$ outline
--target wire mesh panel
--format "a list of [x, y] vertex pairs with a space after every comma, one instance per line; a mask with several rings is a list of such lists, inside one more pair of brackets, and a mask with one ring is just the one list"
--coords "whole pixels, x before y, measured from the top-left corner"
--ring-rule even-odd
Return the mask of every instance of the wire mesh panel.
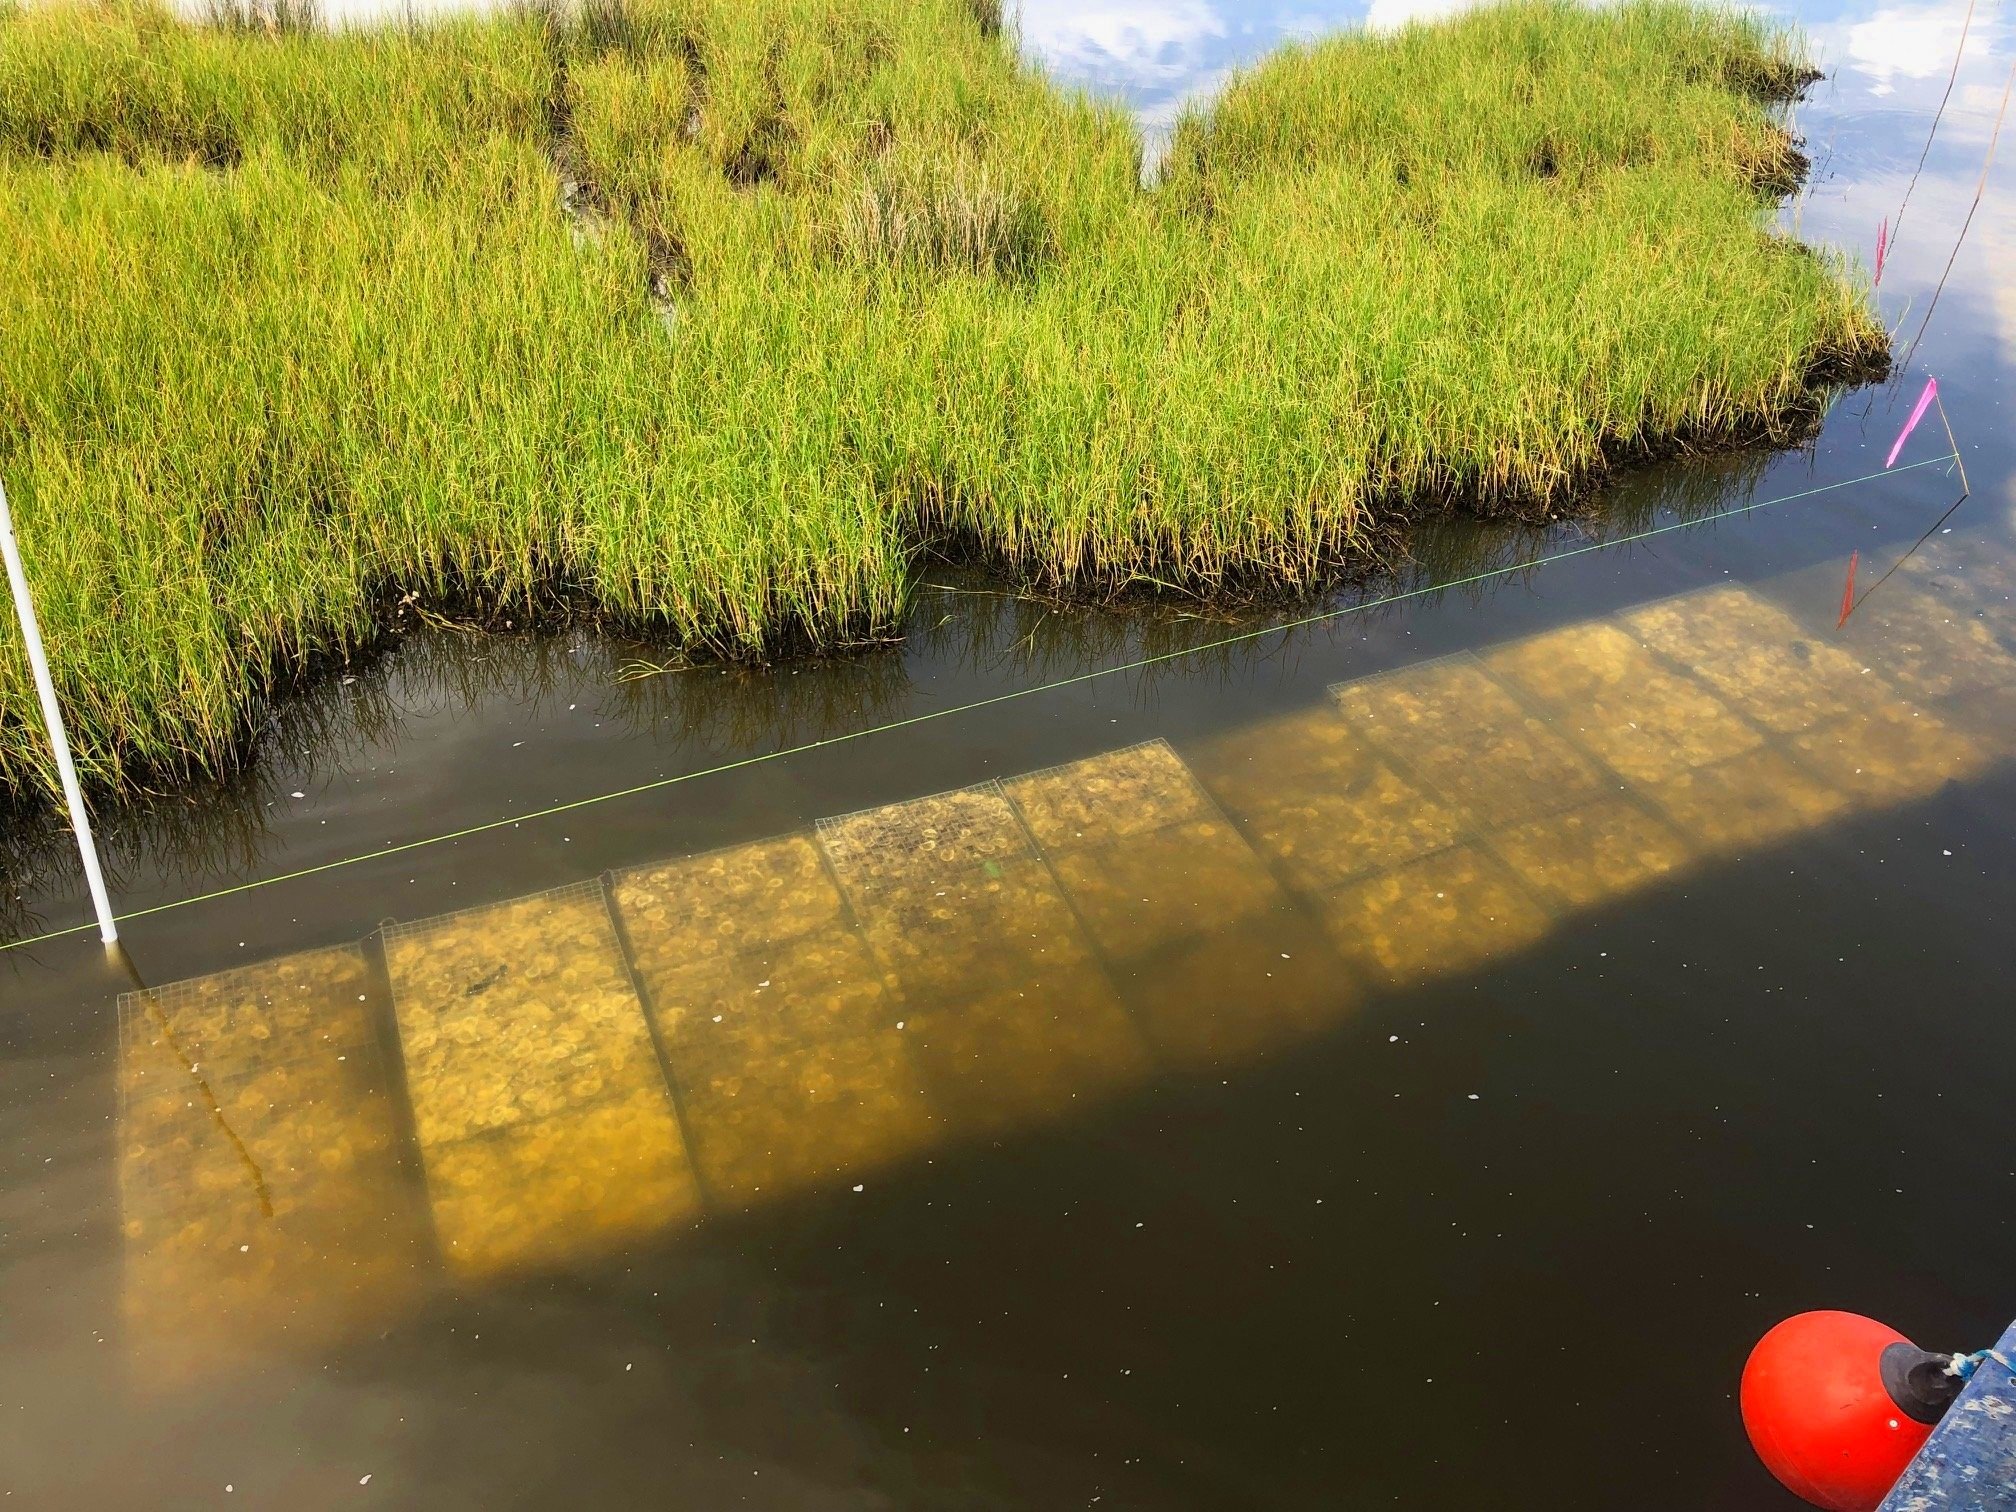
[[1558, 912], [1595, 907], [1661, 880], [1691, 863], [1695, 849], [1666, 816], [1635, 795], [1627, 792], [1601, 798], [1571, 810], [1550, 813], [1489, 832], [1488, 847], [1533, 896]]
[[1811, 635], [1784, 610], [1744, 588], [1732, 585], [1682, 594], [1649, 604], [1624, 616], [1622, 626], [1644, 646], [1703, 680], [1737, 710], [1769, 731], [1788, 735], [1855, 713], [1884, 698], [1888, 690], [1871, 679], [1866, 662], [1844, 650], [1837, 640]]
[[1080, 970], [1090, 959], [1089, 947], [997, 782], [921, 798], [817, 822], [818, 842], [850, 902], [875, 953], [910, 995], [925, 1001], [970, 993], [993, 981], [1020, 979], [1040, 970]]
[[1592, 904], [1612, 890], [1650, 880], [1679, 865], [1687, 849], [1658, 816], [1624, 797], [1617, 776], [1536, 709], [1547, 707], [1471, 653], [1459, 653], [1332, 688], [1332, 701], [1353, 730], [1390, 757], [1436, 802], [1458, 816], [1456, 844], [1339, 888], [1325, 898], [1325, 911], [1338, 946], [1375, 976], [1404, 981], [1468, 968], [1545, 933], [1550, 910]]
[[[1833, 631], [1867, 683], [1879, 679], [1899, 693], [1880, 702], [1866, 695], [1858, 711], [1867, 723], [1848, 718], [1804, 732], [1790, 744], [1803, 764], [1870, 801], [1902, 801], [1929, 793], [1948, 780], [1963, 779], [2016, 752], [2016, 634], [2009, 612], [2016, 573], [2005, 559], [1976, 543], [1938, 561], [1923, 556], [1906, 559], [1898, 575], [1869, 589], [1848, 620]], [[1805, 572], [1771, 585], [1775, 596], [1812, 604], [1832, 588]]]
[[281, 1346], [306, 1348], [397, 1306], [414, 1285], [419, 1225], [397, 1155], [395, 1121], [373, 1019], [379, 1003], [362, 950], [355, 945], [310, 952], [121, 997], [119, 1179], [125, 1242], [123, 1297], [128, 1330], [144, 1377], [171, 1382], [244, 1354]]
[[[1004, 783], [1004, 789], [1025, 818], [1094, 939], [1114, 961], [1135, 958], [1209, 926], [1215, 920], [1263, 909], [1276, 891], [1270, 873], [1220, 815], [1166, 742], [1158, 740], [1027, 774]], [[1200, 870], [1209, 876], [1205, 886], [1192, 885]]]
[[451, 1264], [473, 1274], [565, 1262], [689, 1220], [709, 1197], [737, 1205], [845, 1181], [964, 1133], [998, 1134], [1056, 1119], [1140, 1083], [1152, 1056], [1191, 1068], [1275, 1052], [1336, 1022], [1372, 988], [1470, 969], [1542, 937], [1561, 915], [1606, 904], [1714, 856], [1743, 853], [1863, 809], [1918, 798], [2009, 754], [2009, 728], [1973, 716], [2016, 680], [2016, 657], [1953, 603], [1900, 577], [1856, 638], [1837, 643], [1751, 591], [1726, 585], [1334, 688], [1325, 703], [1223, 736], [1184, 758], [1162, 741], [819, 822], [815, 830], [630, 870], [611, 878], [383, 930], [391, 1004], [362, 947], [314, 951], [120, 999], [120, 1183], [127, 1242], [125, 1304], [136, 1343], [162, 1378], [231, 1353], [326, 1336], [381, 1315], [414, 1287], [423, 1210], [399, 1152], [381, 1040], [395, 1022], [435, 1232]]
[[694, 1158], [712, 1200], [758, 1201], [824, 1182], [853, 1181], [859, 1173], [916, 1149], [933, 1137], [932, 1120], [909, 1050], [903, 1010], [810, 836], [793, 835], [625, 871], [612, 878], [612, 894], [648, 1005], [665, 1046]]
[[855, 896], [889, 894], [914, 885], [930, 884], [975, 867], [998, 869], [1033, 857], [1031, 841], [996, 780], [979, 785], [821, 819], [816, 824], [818, 839], [841, 883]]
[[1410, 665], [1402, 670], [1334, 686], [1331, 696], [1353, 732], [1377, 746], [1457, 816], [1460, 830], [1468, 834], [1586, 803], [1614, 785], [1607, 772], [1539, 718], [1473, 655], [1465, 653]]
[[1465, 824], [1459, 811], [1356, 730], [1333, 703], [1270, 718], [1217, 739], [1192, 755], [1191, 762], [1204, 784], [1293, 887], [1319, 897], [1348, 882], [1455, 844]]
[[[1985, 748], [1925, 708], [1913, 705], [1858, 658], [1815, 636], [1781, 608], [1744, 588], [1720, 585], [1646, 606], [1615, 621], [1583, 621], [1473, 655], [1467, 653], [1334, 688], [1332, 698], [1354, 737], [1392, 759], [1426, 804], [1458, 816], [1453, 843], [1321, 893], [1338, 948], [1376, 973], [1403, 980], [1468, 967], [1545, 932], [1548, 912], [1596, 906], [1669, 876], [1701, 856], [1740, 853], [1824, 825], [1862, 805], [1907, 800], [1986, 766]], [[1951, 656], [2004, 657], [1965, 631], [1920, 632], [1892, 647], [1911, 677], [1921, 676], [1922, 646], [1940, 638]]]
[[[1941, 538], [1942, 551], [1909, 556], [1901, 565], [1899, 581], [1918, 592], [1910, 596], [1922, 607], [1921, 616], [1944, 620], [1949, 634], [1957, 624], [1968, 629], [1960, 654], [1981, 667], [1960, 681], [1966, 685], [1928, 699], [1928, 707], [1956, 727], [1963, 728], [1998, 756], [2016, 749], [2016, 614], [2016, 565], [2002, 546], [1990, 539]], [[1888, 606], [1874, 599], [1861, 605], [1843, 632], [1853, 652], [1884, 661], [1872, 639], [1881, 635]], [[1858, 625], [1865, 610], [1880, 611]], [[1881, 596], [1887, 597], [1892, 585], [1883, 585]]]
[[694, 1215], [699, 1195], [643, 1010], [630, 978], [599, 881], [406, 925], [387, 925], [383, 935], [417, 1136], [425, 1163], [435, 1229], [449, 1263], [472, 1274], [550, 1262], [609, 1248]]
[[1927, 706], [1950, 708], [1951, 701], [1975, 694], [2001, 694], [2016, 686], [2016, 655], [1996, 631], [2009, 622], [2006, 609], [1991, 620], [1982, 613], [1979, 601], [1951, 603], [1902, 576], [1871, 593], [1840, 630], [1841, 642], [1907, 697]]
[[873, 950], [904, 996], [911, 1047], [926, 1089], [949, 1127], [990, 1129], [1058, 1115], [1084, 1095], [1137, 1080], [1146, 1071], [1146, 1050], [1082, 926], [998, 783], [990, 783], [819, 821], [818, 841]]
[[1612, 624], [1592, 621], [1501, 646], [1482, 656], [1464, 652], [1332, 688], [1332, 705], [1353, 734], [1391, 763], [1430, 811], [1451, 816], [1446, 846], [1423, 845], [1389, 865], [1323, 890], [1321, 905], [1336, 947], [1369, 975], [1397, 983], [1468, 969], [1544, 936], [1556, 911], [1589, 906], [1667, 875], [1686, 862], [1694, 848], [1640, 789], [1647, 783], [1757, 750], [1763, 737], [1706, 686], [1665, 664]]
[[1622, 626], [1610, 621], [1584, 621], [1495, 648], [1483, 657], [1484, 664], [1541, 709], [1582, 748], [1627, 782], [1649, 785], [1753, 751], [1763, 745], [1763, 733], [1706, 684], [1669, 666]]
[[1265, 1053], [1337, 1019], [1359, 998], [1356, 985], [1310, 921], [1165, 740], [1156, 740], [1009, 779], [1003, 787], [1023, 816], [1070, 900], [1108, 960], [1122, 992], [1161, 1058], [1176, 1064], [1212, 1064], [1227, 1056]]
[[[1765, 597], [1733, 584], [1681, 595], [1633, 611], [1612, 627], [1573, 627], [1512, 650], [1513, 676], [1547, 678], [1535, 668], [1566, 645], [1590, 648], [1571, 657], [1562, 718], [1571, 736], [1615, 765], [1609, 746], [1624, 730], [1635, 747], [1647, 730], [1668, 741], [1668, 752], [1650, 765], [1632, 756], [1616, 767], [1618, 778], [1702, 852], [1741, 853], [1817, 826], [1872, 803], [1910, 800], [1986, 767], [1988, 752], [1929, 707], [1912, 701], [1887, 669], [1897, 663], [1912, 678], [1925, 644], [1940, 637], [1918, 622], [1939, 607], [1885, 588], [1886, 613], [1908, 610], [1899, 632], [1853, 654], [1833, 633], [1815, 633]], [[1609, 727], [1593, 727], [1597, 716], [1571, 713], [1576, 680], [1594, 669], [1606, 680], [1601, 709]], [[2016, 676], [2016, 660], [1958, 633], [1941, 653], [1956, 659], [1971, 651]], [[1697, 732], [1691, 725], [1706, 693], [1722, 708]]]
[[1469, 841], [1352, 881], [1324, 896], [1319, 902], [1334, 945], [1357, 970], [1374, 980], [1399, 985], [1468, 969], [1540, 939], [1549, 929], [1549, 916], [1532, 894], [1488, 847]]
[[1899, 581], [1868, 601], [1866, 626], [1848, 625], [1831, 636], [1811, 632], [1780, 607], [1743, 588], [1725, 587], [1677, 596], [1635, 611], [1624, 621], [1646, 644], [1701, 678], [1775, 738], [1777, 746], [1823, 788], [1856, 803], [1908, 801], [1985, 768], [1990, 758], [1984, 745], [1950, 723], [1934, 702], [1918, 703], [1901, 689], [1915, 686], [1928, 698], [1967, 698], [1973, 688], [2016, 686], [2016, 664], [1978, 621]]

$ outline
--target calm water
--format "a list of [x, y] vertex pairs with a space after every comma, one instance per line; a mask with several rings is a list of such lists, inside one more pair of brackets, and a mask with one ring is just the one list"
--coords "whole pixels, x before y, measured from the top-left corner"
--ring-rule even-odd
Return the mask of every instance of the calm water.
[[[1743, 1445], [1732, 1394], [1749, 1343], [1785, 1313], [1825, 1305], [1876, 1313], [1932, 1347], [1978, 1348], [2016, 1312], [2007, 1139], [2007, 922], [2016, 906], [2016, 491], [2004, 414], [2016, 320], [2016, 227], [2007, 168], [1993, 178], [1911, 373], [1846, 399], [1808, 450], [1648, 471], [1618, 481], [1597, 519], [1546, 533], [1453, 526], [1424, 535], [1405, 590], [1610, 541], [1612, 546], [1304, 625], [1067, 608], [936, 575], [903, 646], [846, 663], [641, 676], [651, 646], [434, 636], [278, 711], [252, 775], [116, 826], [116, 896], [136, 910], [381, 850], [389, 855], [133, 920], [117, 966], [83, 933], [0, 954], [0, 1493], [31, 1506], [401, 1506], [1790, 1508]], [[1961, 6], [1804, 10], [1831, 73], [1800, 112], [1817, 170], [1794, 214], [1805, 236], [1864, 248], [1904, 194], [1951, 66]], [[1362, 8], [1029, 4], [1024, 35], [1062, 73], [1128, 95], [1149, 129], [1283, 35], [1368, 18]], [[1967, 213], [2015, 41], [1992, 10], [1974, 35], [1884, 279], [1884, 311], [1914, 332]], [[0, 940], [68, 928], [86, 915], [60, 847], [14, 834]], [[1874, 481], [1927, 371], [1937, 373], [1974, 492], [1963, 506], [1936, 416]], [[1866, 588], [1933, 531], [1837, 632], [1849, 553]], [[499, 827], [492, 821], [641, 786], [631, 795]], [[1373, 25], [1420, 12], [1374, 0]]]

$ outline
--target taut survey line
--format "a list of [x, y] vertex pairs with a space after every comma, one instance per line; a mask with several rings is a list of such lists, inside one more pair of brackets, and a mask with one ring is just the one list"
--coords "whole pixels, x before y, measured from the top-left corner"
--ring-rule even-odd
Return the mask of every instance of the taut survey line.
[[[1398, 592], [1388, 596], [1242, 632], [1203, 643], [912, 716], [533, 811], [413, 840], [117, 915], [121, 923], [375, 860], [506, 828], [848, 742], [994, 706], [1042, 693], [1337, 619], [1349, 615], [1684, 530], [1909, 471], [1960, 460], [1956, 452], [1726, 509], [1696, 520], [1676, 521], [1613, 539], [1576, 546], [1552, 554]], [[0, 953], [57, 940], [92, 928], [82, 924], [0, 944]]]

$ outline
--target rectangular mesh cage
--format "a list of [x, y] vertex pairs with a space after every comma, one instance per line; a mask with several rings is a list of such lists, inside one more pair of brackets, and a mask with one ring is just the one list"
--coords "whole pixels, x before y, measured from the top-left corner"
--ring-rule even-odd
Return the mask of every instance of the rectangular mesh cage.
[[381, 939], [389, 943], [467, 923], [476, 916], [494, 913], [502, 909], [537, 903], [556, 905], [591, 899], [601, 900], [607, 913], [607, 896], [603, 878], [597, 877], [532, 893], [468, 907], [407, 922], [388, 919], [382, 922], [378, 931]]
[[844, 888], [855, 898], [909, 885], [930, 874], [1035, 861], [1036, 848], [999, 779], [817, 820], [814, 828], [818, 841]]
[[303, 951], [206, 975], [119, 993], [116, 1003], [119, 1108], [124, 1114], [129, 1096], [140, 1087], [135, 1073], [144, 1059], [202, 1067], [206, 1079], [224, 1085], [242, 1077], [255, 1065], [307, 1059], [332, 1042], [377, 1061], [378, 1050], [373, 1023], [375, 986], [361, 943], [349, 943]]
[[1410, 661], [1403, 664], [1329, 684], [1327, 691], [1333, 695], [1348, 689], [1371, 689], [1387, 684], [1404, 681], [1418, 675], [1462, 665], [1482, 665], [1478, 651], [1467, 648]]
[[1126, 835], [1144, 833], [1175, 824], [1204, 820], [1230, 823], [1214, 797], [1165, 738], [1157, 737], [1002, 779], [1001, 784], [1039, 847], [1048, 853], [1088, 844], [1109, 844]]

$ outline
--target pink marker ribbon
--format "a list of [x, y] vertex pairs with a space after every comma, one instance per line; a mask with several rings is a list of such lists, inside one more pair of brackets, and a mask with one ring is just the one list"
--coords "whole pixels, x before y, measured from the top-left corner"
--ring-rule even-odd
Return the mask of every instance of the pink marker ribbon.
[[1918, 424], [1937, 394], [1936, 378], [1928, 378], [1927, 383], [1892, 447], [1885, 461], [1886, 469], [1894, 464], [1906, 441]]

